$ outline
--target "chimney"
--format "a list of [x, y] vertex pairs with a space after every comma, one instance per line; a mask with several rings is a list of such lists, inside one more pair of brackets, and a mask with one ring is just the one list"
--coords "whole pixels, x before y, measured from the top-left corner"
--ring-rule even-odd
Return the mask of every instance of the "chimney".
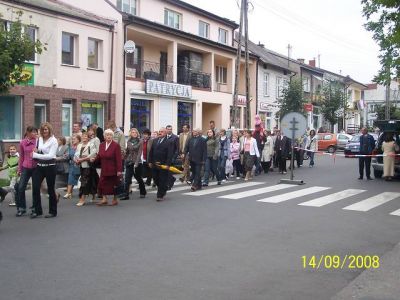
[[266, 46], [259, 41], [258, 46], [262, 48], [263, 48]]
[[316, 67], [316, 61], [314, 58], [313, 60], [309, 60], [309, 65], [312, 67]]
[[305, 63], [305, 59], [299, 58], [298, 57], [297, 61], [303, 64]]

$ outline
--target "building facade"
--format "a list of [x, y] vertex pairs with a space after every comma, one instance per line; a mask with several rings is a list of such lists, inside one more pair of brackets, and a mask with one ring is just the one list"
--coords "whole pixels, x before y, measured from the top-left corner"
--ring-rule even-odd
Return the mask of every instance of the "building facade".
[[95, 122], [104, 127], [104, 121], [115, 115], [115, 87], [111, 81], [111, 66], [112, 40], [114, 21], [106, 18], [100, 18], [88, 12], [70, 6], [60, 2], [18, 0], [20, 1], [0, 1], [0, 13], [2, 17], [2, 26], [7, 27], [15, 18], [16, 11], [21, 10], [23, 14], [21, 20], [32, 39], [38, 39], [46, 44], [47, 50], [38, 55], [33, 55], [31, 60], [26, 62], [25, 70], [29, 75], [29, 81], [11, 88], [9, 95], [0, 95], [0, 140], [12, 142], [23, 138], [24, 128], [30, 125], [38, 126], [43, 122], [47, 121], [51, 123], [57, 136], [71, 136], [72, 124], [77, 121], [85, 126]]

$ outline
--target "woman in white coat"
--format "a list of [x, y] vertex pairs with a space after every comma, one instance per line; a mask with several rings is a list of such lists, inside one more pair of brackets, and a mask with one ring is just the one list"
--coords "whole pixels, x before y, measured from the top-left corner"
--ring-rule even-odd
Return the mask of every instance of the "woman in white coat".
[[263, 168], [264, 172], [264, 173], [268, 173], [269, 170], [271, 166], [271, 162], [274, 154], [274, 144], [272, 136], [270, 131], [265, 131], [266, 139], [263, 150], [261, 156], [261, 164]]
[[309, 168], [310, 166], [310, 168], [314, 166], [314, 156], [316, 151], [317, 153], [318, 149], [318, 142], [315, 130], [311, 130], [307, 141], [307, 146], [308, 154], [310, 158]]
[[244, 163], [243, 161], [245, 173], [246, 175], [244, 180], [247, 181], [251, 179], [251, 175], [252, 169], [254, 165], [255, 159], [260, 157], [260, 154], [257, 145], [256, 139], [253, 138], [251, 130], [248, 130], [244, 139], [241, 151], [242, 152], [244, 153]]

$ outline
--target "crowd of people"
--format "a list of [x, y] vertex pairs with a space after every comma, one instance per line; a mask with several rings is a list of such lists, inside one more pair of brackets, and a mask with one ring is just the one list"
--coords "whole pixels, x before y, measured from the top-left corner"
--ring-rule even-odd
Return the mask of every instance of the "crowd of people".
[[[140, 197], [145, 198], [147, 193], [146, 186], [157, 187], [157, 201], [163, 201], [168, 190], [172, 190], [176, 178], [171, 171], [172, 166], [180, 167], [182, 171], [179, 180], [190, 185], [192, 192], [207, 187], [212, 179], [219, 185], [233, 177], [239, 180], [249, 181], [255, 176], [277, 170], [284, 175], [287, 171], [287, 161], [290, 156], [291, 140], [278, 130], [271, 131], [263, 129], [260, 123], [256, 123], [254, 130], [216, 129], [214, 121], [210, 121], [208, 130], [203, 133], [201, 129], [191, 129], [189, 125], [183, 125], [178, 136], [173, 133], [173, 128], [169, 125], [156, 132], [145, 129], [141, 133], [135, 128], [130, 129], [127, 141], [121, 129], [117, 127], [114, 121], [108, 121], [105, 131], [95, 123], [83, 132], [79, 123], [73, 124], [73, 133], [71, 137], [55, 137], [52, 125], [46, 122], [38, 129], [31, 126], [27, 127], [24, 139], [20, 142], [19, 153], [14, 145], [8, 148], [9, 155], [2, 169], [8, 169], [9, 179], [9, 187], [0, 188], [1, 201], [9, 192], [11, 196], [10, 206], [16, 206], [18, 217], [27, 214], [26, 193], [28, 182], [32, 181], [32, 203], [30, 217], [36, 218], [42, 215], [42, 195], [48, 195], [49, 211], [44, 218], [53, 218], [57, 216], [57, 204], [61, 197], [59, 190], [63, 188], [66, 192], [63, 198], [72, 199], [74, 188], [79, 185], [79, 200], [76, 204], [79, 208], [89, 202], [95, 202], [99, 206], [117, 206], [120, 200], [128, 200], [131, 196], [133, 177], [138, 185]], [[311, 130], [295, 142], [295, 163], [301, 168], [305, 154], [309, 158], [309, 167], [314, 167], [314, 154], [319, 150], [315, 130]], [[360, 160], [360, 180], [362, 176], [361, 164], [368, 163], [368, 159]], [[384, 147], [386, 152], [391, 150], [389, 140]], [[370, 153], [372, 146], [371, 141], [364, 150]], [[365, 140], [361, 139], [361, 150]], [[113, 197], [110, 204], [108, 197]], [[46, 186], [42, 185], [46, 178]]]

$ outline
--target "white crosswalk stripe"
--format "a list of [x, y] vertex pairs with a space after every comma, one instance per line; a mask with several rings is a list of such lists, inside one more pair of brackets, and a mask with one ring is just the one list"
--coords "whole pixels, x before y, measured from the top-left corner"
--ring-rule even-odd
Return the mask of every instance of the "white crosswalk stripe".
[[[166, 192], [169, 193], [183, 191], [190, 191], [191, 186], [186, 184], [182, 186], [182, 183], [181, 186], [177, 187], [175, 187], [175, 184], [171, 191]], [[157, 192], [157, 188], [154, 188], [156, 189], [149, 192], [151, 194], [156, 194]], [[209, 186], [213, 186], [217, 185], [217, 182], [213, 182], [209, 183]], [[223, 183], [225, 184], [223, 185], [234, 183], [234, 181], [227, 181]]]
[[382, 193], [364, 200], [351, 205], [343, 208], [343, 209], [347, 210], [360, 211], [364, 211], [362, 212], [368, 211], [376, 207], [386, 203], [390, 201], [399, 197], [400, 197], [400, 193], [390, 192], [386, 192]]
[[365, 190], [353, 189], [349, 189], [342, 191], [332, 194], [318, 198], [305, 202], [298, 204], [299, 205], [306, 206], [319, 207], [342, 200], [361, 193], [366, 191]]
[[258, 202], [275, 203], [280, 203], [286, 201], [303, 196], [309, 195], [315, 193], [330, 189], [330, 187], [324, 187], [314, 186], [316, 187], [312, 187], [296, 191], [283, 194], [266, 198], [258, 200], [257, 199]]
[[390, 212], [390, 215], [399, 216], [400, 216], [400, 209], [399, 209], [395, 211], [394, 210], [391, 214]]
[[250, 187], [262, 184], [266, 184], [263, 182], [248, 182], [244, 183], [241, 183], [233, 185], [227, 186], [223, 186], [211, 189], [206, 189], [194, 192], [186, 193], [183, 194], [185, 195], [196, 196], [200, 196], [212, 194], [232, 190], [243, 188]]
[[275, 185], [257, 189], [230, 194], [228, 195], [220, 196], [217, 198], [235, 199], [239, 199], [271, 192], [277, 191], [290, 188], [293, 187], [297, 187], [297, 185], [285, 184], [277, 184], [279, 185]]

